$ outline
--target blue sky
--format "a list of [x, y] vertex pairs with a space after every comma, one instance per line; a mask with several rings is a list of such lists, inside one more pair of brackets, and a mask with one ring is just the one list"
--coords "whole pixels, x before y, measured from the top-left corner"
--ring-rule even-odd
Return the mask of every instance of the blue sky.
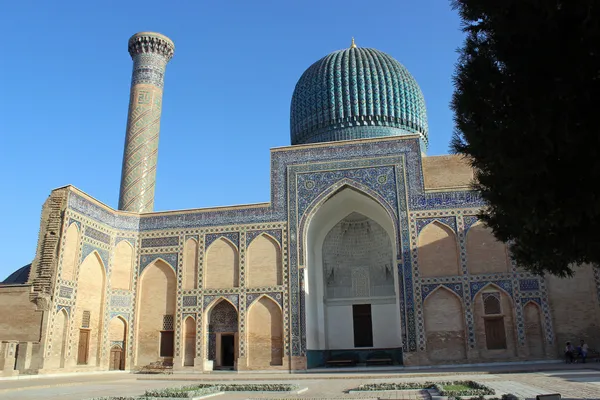
[[52, 188], [72, 184], [113, 208], [117, 205], [132, 63], [127, 51], [127, 39], [136, 32], [152, 30], [165, 34], [176, 43], [175, 55], [167, 68], [159, 150], [155, 211], [262, 202], [269, 200], [269, 148], [289, 145], [289, 107], [293, 89], [302, 72], [317, 60], [331, 52], [349, 46], [353, 35], [358, 46], [376, 48], [395, 57], [411, 71], [424, 92], [430, 124], [430, 155], [446, 154], [453, 126], [449, 103], [452, 92], [452, 75], [463, 36], [458, 17], [446, 0], [335, 1], [331, 0], [274, 1], [101, 1], [30, 1], [3, 2], [0, 25], [3, 41], [0, 68], [0, 179], [3, 189], [0, 198], [3, 226], [0, 232], [0, 280], [34, 258], [41, 207]]

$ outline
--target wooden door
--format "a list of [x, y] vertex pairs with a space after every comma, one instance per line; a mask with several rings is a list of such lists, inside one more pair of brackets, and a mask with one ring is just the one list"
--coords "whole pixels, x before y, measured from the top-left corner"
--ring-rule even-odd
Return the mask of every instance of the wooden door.
[[89, 341], [90, 331], [86, 329], [81, 329], [80, 332], [79, 338], [78, 351], [77, 364], [88, 364]]
[[112, 370], [121, 370], [123, 369], [122, 360], [123, 351], [120, 347], [116, 346], [112, 348], [111, 347], [110, 360], [109, 369]]

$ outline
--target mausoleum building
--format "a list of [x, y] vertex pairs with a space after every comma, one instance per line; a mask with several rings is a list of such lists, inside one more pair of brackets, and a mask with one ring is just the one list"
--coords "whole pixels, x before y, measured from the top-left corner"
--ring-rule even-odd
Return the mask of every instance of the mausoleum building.
[[378, 363], [410, 366], [557, 359], [566, 341], [586, 340], [592, 349], [600, 347], [600, 273], [590, 266], [581, 266], [570, 280], [532, 275], [513, 263], [506, 249], [476, 217], [483, 200], [470, 186], [473, 171], [459, 155], [426, 156], [430, 136], [423, 93], [408, 69], [382, 51], [355, 46], [334, 52], [311, 65], [298, 80], [291, 102], [291, 146], [271, 150], [270, 200], [261, 204], [162, 212], [153, 209], [163, 88], [166, 68], [175, 51], [173, 41], [158, 33], [142, 32], [129, 39], [129, 51], [134, 63], [118, 210], [110, 207], [71, 185], [53, 190], [43, 206], [37, 252], [31, 264], [16, 271], [0, 285], [0, 369], [4, 375], [115, 370], [168, 369], [203, 372], [217, 369], [298, 371], [336, 365], [372, 365]]

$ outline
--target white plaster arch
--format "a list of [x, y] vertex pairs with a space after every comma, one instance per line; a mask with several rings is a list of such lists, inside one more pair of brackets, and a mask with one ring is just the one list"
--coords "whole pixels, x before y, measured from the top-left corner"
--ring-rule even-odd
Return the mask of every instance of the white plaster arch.
[[328, 197], [306, 223], [307, 227], [303, 240], [305, 240], [304, 252], [305, 266], [303, 270], [305, 282], [304, 286], [306, 303], [306, 338], [308, 350], [324, 350], [328, 349], [326, 326], [326, 310], [323, 302], [325, 289], [323, 279], [323, 260], [322, 247], [326, 236], [333, 227], [347, 216], [354, 212], [359, 213], [371, 219], [381, 226], [389, 236], [392, 249], [392, 262], [394, 266], [394, 274], [395, 308], [396, 312], [389, 317], [397, 319], [393, 324], [396, 328], [395, 336], [398, 341], [393, 344], [397, 347], [402, 347], [402, 342], [398, 288], [399, 283], [396, 263], [398, 256], [397, 246], [399, 242], [394, 221], [384, 206], [367, 194], [350, 186], [345, 186]]

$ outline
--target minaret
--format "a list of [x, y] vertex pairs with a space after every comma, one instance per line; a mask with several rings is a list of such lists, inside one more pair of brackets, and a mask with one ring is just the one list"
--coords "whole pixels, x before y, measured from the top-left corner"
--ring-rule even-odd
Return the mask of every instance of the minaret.
[[174, 44], [170, 39], [163, 35], [151, 32], [142, 32], [134, 35], [129, 39], [128, 49], [133, 61], [133, 68], [123, 161], [119, 203], [119, 210], [142, 213], [153, 211], [159, 136], [164, 77], [166, 65], [173, 56], [174, 52]]

